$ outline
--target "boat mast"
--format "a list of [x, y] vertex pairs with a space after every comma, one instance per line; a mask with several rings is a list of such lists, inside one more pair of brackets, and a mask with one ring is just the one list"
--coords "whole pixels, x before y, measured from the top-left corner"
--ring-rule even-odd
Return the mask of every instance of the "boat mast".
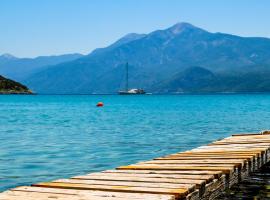
[[128, 61], [126, 64], [126, 91], [128, 91], [128, 86], [129, 88], [128, 81], [129, 81], [128, 78]]

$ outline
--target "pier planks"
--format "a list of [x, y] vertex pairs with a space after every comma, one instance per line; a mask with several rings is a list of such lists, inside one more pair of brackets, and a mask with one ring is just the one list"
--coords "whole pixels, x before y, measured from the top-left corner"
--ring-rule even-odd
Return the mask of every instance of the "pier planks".
[[45, 200], [53, 199], [62, 200], [66, 199], [73, 200], [122, 200], [126, 199], [143, 200], [177, 200], [184, 199], [188, 200], [207, 199], [214, 199], [224, 191], [240, 181], [247, 176], [253, 171], [256, 170], [269, 161], [270, 157], [270, 136], [269, 132], [255, 134], [238, 134], [189, 151], [177, 153], [127, 166], [121, 166], [113, 170], [111, 170], [72, 177], [69, 179], [61, 179], [50, 182], [37, 183], [30, 186], [25, 186], [19, 187], [0, 193], [0, 200]]

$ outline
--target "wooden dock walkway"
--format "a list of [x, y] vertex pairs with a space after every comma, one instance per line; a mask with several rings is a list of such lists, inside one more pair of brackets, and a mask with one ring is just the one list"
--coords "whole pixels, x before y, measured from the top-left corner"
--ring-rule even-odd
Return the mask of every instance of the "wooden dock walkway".
[[140, 162], [132, 165], [119, 167], [115, 169], [81, 176], [76, 176], [69, 179], [61, 179], [50, 182], [37, 183], [30, 186], [22, 186], [0, 193], [0, 200], [126, 200], [130, 199], [135, 200], [176, 200], [185, 199], [189, 200], [208, 199], [215, 199], [223, 192], [246, 177], [252, 172], [255, 171], [270, 160], [270, 132], [266, 132], [255, 134], [238, 134], [189, 151], [176, 153], [144, 162]]

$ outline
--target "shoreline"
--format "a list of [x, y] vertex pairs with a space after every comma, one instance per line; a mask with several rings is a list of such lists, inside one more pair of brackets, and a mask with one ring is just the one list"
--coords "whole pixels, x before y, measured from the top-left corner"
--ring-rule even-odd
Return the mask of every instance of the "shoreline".
[[109, 93], [91, 94], [67, 94], [49, 93], [15, 93], [17, 92], [4, 93], [0, 92], [0, 95], [29, 95], [48, 96], [99, 96], [103, 95], [110, 96], [134, 96], [138, 97], [143, 96], [210, 96], [225, 95], [223, 96], [232, 95], [270, 95], [270, 92], [248, 92], [230, 93], [176, 93], [178, 94], [172, 93], [154, 93], [150, 94], [134, 95], [120, 95], [116, 93]]

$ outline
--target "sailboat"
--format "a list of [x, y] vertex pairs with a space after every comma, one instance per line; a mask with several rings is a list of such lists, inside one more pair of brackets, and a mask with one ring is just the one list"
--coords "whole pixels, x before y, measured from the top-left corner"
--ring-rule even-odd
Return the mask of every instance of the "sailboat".
[[129, 79], [128, 68], [128, 66], [129, 68], [128, 63], [126, 63], [126, 83], [125, 90], [120, 90], [118, 93], [121, 95], [134, 95], [145, 94], [145, 91], [142, 89], [132, 88], [134, 89], [129, 89], [129, 82], [128, 84]]

